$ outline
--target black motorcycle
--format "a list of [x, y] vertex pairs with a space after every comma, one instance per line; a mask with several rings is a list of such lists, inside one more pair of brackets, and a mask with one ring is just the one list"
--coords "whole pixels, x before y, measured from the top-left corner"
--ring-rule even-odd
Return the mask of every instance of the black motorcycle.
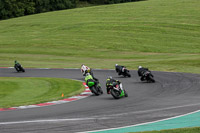
[[124, 66], [121, 70], [117, 70], [116, 68], [116, 73], [117, 71], [118, 75], [123, 75], [125, 77], [131, 77], [131, 74], [130, 74], [128, 69], [125, 67]]
[[15, 68], [17, 72], [21, 72], [19, 71], [24, 72], [25, 72], [25, 70], [22, 66], [21, 64], [15, 64], [14, 68]]
[[118, 85], [117, 83], [112, 83], [114, 84], [110, 84], [108, 87], [110, 88], [110, 92], [113, 97], [113, 98], [118, 99], [120, 99], [122, 97], [128, 97], [128, 94], [125, 89], [123, 89], [122, 85]]
[[124, 67], [122, 70], [122, 73], [121, 73], [124, 77], [128, 76], [126, 77], [131, 77], [131, 76], [128, 69]]
[[148, 82], [154, 83], [155, 81], [153, 77], [154, 77], [150, 71], [146, 71], [143, 75], [144, 76], [144, 80], [146, 80]]

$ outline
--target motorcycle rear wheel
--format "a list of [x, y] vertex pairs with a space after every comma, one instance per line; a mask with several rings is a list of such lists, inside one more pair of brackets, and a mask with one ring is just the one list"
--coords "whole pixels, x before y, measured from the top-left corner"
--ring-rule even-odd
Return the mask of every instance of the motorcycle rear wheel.
[[115, 99], [119, 99], [120, 97], [120, 92], [116, 90], [112, 89], [111, 90], [111, 94]]
[[98, 90], [94, 87], [96, 86], [92, 86], [90, 89], [92, 93], [96, 95], [97, 97], [99, 95]]
[[101, 87], [99, 85], [98, 90], [99, 94], [103, 94], [103, 91]]
[[22, 72], [25, 72], [25, 69], [23, 68], [21, 68]]
[[155, 81], [152, 76], [149, 76], [149, 80], [150, 82], [155, 83]]

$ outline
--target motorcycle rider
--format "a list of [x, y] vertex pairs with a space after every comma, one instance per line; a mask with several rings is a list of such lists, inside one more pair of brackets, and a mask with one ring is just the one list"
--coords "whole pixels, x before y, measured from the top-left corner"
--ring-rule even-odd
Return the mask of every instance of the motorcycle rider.
[[144, 73], [150, 70], [148, 68], [144, 68], [141, 66], [139, 66], [138, 69], [138, 76], [142, 77], [141, 78], [141, 81], [144, 81], [145, 79]]
[[119, 76], [120, 75], [122, 75], [120, 74], [124, 72], [124, 69], [122, 69], [126, 66], [122, 66], [117, 64], [115, 65], [115, 69]]
[[20, 65], [19, 61], [18, 63], [16, 59], [14, 62], [15, 63], [14, 67], [17, 68], [19, 67], [17, 66], [21, 66]]
[[25, 72], [25, 70], [19, 62], [18, 63], [16, 59], [14, 62], [14, 64], [15, 62], [14, 67], [18, 73], [20, 71]]
[[87, 66], [86, 67], [83, 63], [81, 66], [81, 71], [84, 77], [85, 75], [86, 77], [86, 73], [90, 73], [91, 69]]
[[89, 84], [87, 83], [91, 81], [96, 83], [94, 84], [97, 85], [99, 84], [99, 80], [97, 78], [93, 77], [92, 76], [90, 73], [86, 73], [85, 80], [87, 86]]
[[111, 85], [112, 87], [113, 83], [117, 83], [115, 84], [120, 85], [120, 89], [121, 87], [122, 86], [120, 81], [118, 80], [113, 79], [112, 76], [109, 76], [106, 81], [106, 84], [107, 94], [110, 94], [110, 90], [109, 86]]

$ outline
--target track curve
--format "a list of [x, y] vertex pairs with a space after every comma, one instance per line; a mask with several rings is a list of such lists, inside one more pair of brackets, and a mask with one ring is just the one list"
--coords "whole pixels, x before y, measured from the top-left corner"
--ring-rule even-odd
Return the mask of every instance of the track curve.
[[[82, 132], [86, 131], [119, 127], [154, 121], [188, 113], [200, 109], [200, 75], [196, 74], [162, 72], [154, 72], [156, 83], [141, 83], [138, 77], [136, 71], [130, 71], [133, 77], [129, 78], [122, 78], [117, 75], [114, 70], [94, 70], [94, 75], [99, 79], [105, 93], [105, 79], [110, 75], [122, 82], [130, 97], [117, 100], [113, 99], [111, 95], [104, 94], [100, 96], [93, 96], [77, 101], [69, 103], [45, 107], [11, 111], [0, 112], [0, 131], [6, 133], [14, 133], [18, 132], [23, 133], [35, 133], [33, 132], [42, 133], [67, 133]], [[80, 70], [72, 69], [26, 69], [26, 73], [16, 73], [14, 69], [0, 68], [0, 77], [56, 77], [83, 80]]]

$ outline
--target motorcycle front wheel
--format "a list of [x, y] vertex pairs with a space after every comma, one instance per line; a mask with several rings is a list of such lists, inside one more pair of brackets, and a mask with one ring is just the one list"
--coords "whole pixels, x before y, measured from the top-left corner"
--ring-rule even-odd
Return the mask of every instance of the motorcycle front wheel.
[[125, 97], [128, 97], [128, 92], [127, 94], [126, 90], [124, 90]]

